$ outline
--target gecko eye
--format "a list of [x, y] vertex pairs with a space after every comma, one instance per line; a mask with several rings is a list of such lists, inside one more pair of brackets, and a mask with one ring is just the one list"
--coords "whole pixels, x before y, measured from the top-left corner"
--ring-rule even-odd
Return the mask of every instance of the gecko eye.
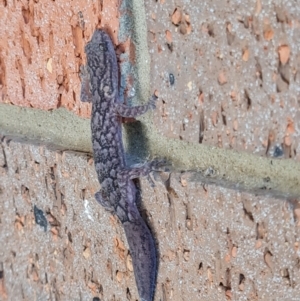
[[101, 195], [104, 200], [107, 200], [108, 196], [105, 191], [101, 191]]

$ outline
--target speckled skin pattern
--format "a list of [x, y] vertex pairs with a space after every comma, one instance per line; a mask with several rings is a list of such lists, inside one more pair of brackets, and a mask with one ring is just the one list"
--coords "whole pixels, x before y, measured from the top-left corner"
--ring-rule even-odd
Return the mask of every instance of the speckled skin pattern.
[[86, 45], [85, 50], [87, 58], [87, 64], [81, 71], [82, 84], [81, 91], [81, 101], [92, 101], [91, 128], [95, 167], [101, 188], [95, 195], [96, 200], [105, 208], [118, 216], [123, 225], [130, 249], [138, 291], [142, 301], [149, 301], [153, 299], [157, 268], [155, 244], [151, 232], [141, 217], [136, 205], [136, 188], [132, 179], [147, 175], [158, 163], [154, 161], [129, 167], [125, 165], [124, 149], [122, 141], [121, 122], [121, 117], [135, 117], [145, 113], [148, 109], [155, 108], [156, 97], [152, 96], [146, 105], [130, 107], [121, 103], [119, 96], [119, 74], [116, 54], [111, 39], [104, 31], [96, 30], [90, 42]]

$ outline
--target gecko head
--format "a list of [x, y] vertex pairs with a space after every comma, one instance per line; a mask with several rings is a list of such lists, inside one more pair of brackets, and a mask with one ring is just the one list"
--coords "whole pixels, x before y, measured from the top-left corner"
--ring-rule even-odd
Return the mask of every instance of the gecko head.
[[109, 36], [106, 32], [102, 30], [96, 29], [91, 39], [87, 44], [85, 47], [85, 52], [89, 58], [89, 56], [98, 56], [105, 53], [114, 53], [114, 49], [113, 45]]
[[[105, 31], [97, 29], [94, 33], [90, 41], [85, 47], [85, 51], [87, 59], [87, 68], [90, 74], [91, 79], [94, 75], [95, 76], [102, 80], [108, 80], [110, 87], [112, 83], [112, 90], [114, 93], [117, 89], [118, 81], [118, 69], [116, 53], [115, 54], [114, 46], [110, 37]], [[105, 82], [100, 82], [100, 88], [102, 89], [104, 83]], [[108, 93], [108, 96], [114, 97], [114, 95], [109, 95], [112, 93]]]

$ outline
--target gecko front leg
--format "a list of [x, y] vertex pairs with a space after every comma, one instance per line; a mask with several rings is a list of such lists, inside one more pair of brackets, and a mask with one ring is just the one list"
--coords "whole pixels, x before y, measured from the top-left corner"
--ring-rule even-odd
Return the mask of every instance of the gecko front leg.
[[150, 109], [155, 109], [157, 98], [155, 95], [152, 95], [149, 99], [146, 105], [135, 106], [131, 107], [122, 103], [116, 103], [114, 104], [114, 108], [119, 116], [129, 118], [134, 118], [144, 114], [145, 113]]

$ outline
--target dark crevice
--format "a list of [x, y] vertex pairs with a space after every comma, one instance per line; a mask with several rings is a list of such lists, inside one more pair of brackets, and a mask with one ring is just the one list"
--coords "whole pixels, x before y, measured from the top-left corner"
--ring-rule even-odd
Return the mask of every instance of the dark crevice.
[[245, 96], [247, 104], [247, 109], [248, 111], [251, 107], [252, 103], [251, 99], [247, 90], [244, 90], [245, 94]]
[[226, 114], [224, 110], [223, 106], [221, 106], [221, 114], [223, 125], [227, 126], [225, 125], [227, 125]]

